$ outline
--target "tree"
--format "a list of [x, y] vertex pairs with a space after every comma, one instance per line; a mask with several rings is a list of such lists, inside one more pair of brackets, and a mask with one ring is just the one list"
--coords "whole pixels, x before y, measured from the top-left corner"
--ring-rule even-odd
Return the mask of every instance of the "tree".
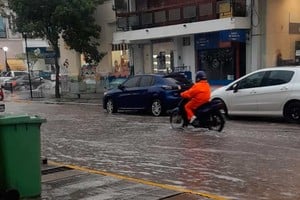
[[55, 53], [56, 81], [55, 92], [56, 98], [60, 98], [59, 85], [59, 79], [60, 67], [58, 62], [59, 48], [59, 41], [60, 37], [63, 38], [64, 42], [72, 49], [84, 55], [85, 59], [87, 63], [98, 63], [105, 54], [98, 51], [100, 33], [101, 27], [95, 23], [95, 20], [93, 14], [98, 5], [102, 3], [105, 0], [8, 0], [8, 6], [16, 15], [15, 19], [16, 31], [22, 33], [24, 37], [45, 38], [53, 49]]

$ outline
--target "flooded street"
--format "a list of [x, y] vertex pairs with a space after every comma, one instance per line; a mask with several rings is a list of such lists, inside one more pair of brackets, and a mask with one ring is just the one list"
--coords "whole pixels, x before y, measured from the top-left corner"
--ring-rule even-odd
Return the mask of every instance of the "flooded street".
[[261, 119], [248, 119], [228, 120], [222, 133], [199, 129], [171, 130], [168, 116], [160, 117], [153, 117], [149, 115], [140, 114], [120, 113], [112, 115], [106, 114], [100, 106], [78, 105], [65, 105], [34, 103], [10, 103], [6, 102], [6, 113], [38, 115], [48, 120], [41, 126], [42, 148], [42, 155], [49, 160], [91, 168], [165, 184], [177, 186], [201, 192], [205, 192], [233, 199], [257, 199], [288, 200], [300, 199], [300, 124], [289, 124], [279, 120]]

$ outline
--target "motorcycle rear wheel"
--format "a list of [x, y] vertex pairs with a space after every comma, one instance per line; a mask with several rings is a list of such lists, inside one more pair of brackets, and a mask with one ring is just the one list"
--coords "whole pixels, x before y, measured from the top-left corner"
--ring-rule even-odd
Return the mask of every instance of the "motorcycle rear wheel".
[[179, 112], [174, 112], [170, 114], [170, 120], [171, 128], [174, 129], [182, 129], [184, 126], [184, 120], [182, 116]]
[[209, 130], [212, 130], [220, 132], [223, 130], [225, 122], [225, 120], [222, 114], [220, 113], [222, 112], [214, 112], [216, 113], [212, 113], [209, 120]]

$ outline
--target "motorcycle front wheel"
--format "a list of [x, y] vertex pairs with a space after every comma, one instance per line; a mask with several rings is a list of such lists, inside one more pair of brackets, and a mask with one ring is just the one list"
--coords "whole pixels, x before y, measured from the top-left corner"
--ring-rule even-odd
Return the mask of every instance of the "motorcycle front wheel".
[[170, 114], [170, 120], [171, 128], [174, 129], [182, 129], [184, 125], [184, 120], [182, 116], [178, 111], [174, 111], [174, 112]]
[[209, 121], [209, 130], [212, 130], [220, 132], [223, 130], [225, 122], [225, 120], [222, 114], [220, 113], [222, 112], [215, 112], [211, 114]]

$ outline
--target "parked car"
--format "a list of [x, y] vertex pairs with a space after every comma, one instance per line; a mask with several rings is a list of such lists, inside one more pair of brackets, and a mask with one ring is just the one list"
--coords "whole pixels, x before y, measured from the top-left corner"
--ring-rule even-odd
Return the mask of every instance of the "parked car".
[[103, 108], [107, 110], [108, 113], [113, 113], [119, 110], [141, 110], [150, 111], [154, 116], [158, 116], [162, 114], [166, 111], [175, 107], [180, 99], [180, 92], [184, 91], [192, 86], [192, 82], [187, 79], [182, 75], [161, 75], [150, 74], [146, 75], [138, 75], [131, 77], [126, 80], [116, 88], [108, 91], [104, 93], [103, 102]]
[[[16, 90], [20, 89], [22, 87], [26, 87], [24, 88], [29, 89], [30, 85], [29, 84], [29, 76], [27, 75], [20, 75], [22, 76], [17, 76], [10, 79], [4, 82], [3, 87], [6, 90], [12, 90], [10, 89]], [[31, 76], [31, 83], [32, 89], [36, 89], [37, 87], [43, 83], [44, 83], [44, 79], [41, 77]]]
[[224, 105], [224, 111], [226, 115], [231, 116], [237, 115], [244, 116], [264, 116], [283, 117], [288, 121], [300, 123], [300, 66], [287, 66], [285, 67], [281, 67], [267, 68], [255, 71], [242, 77], [226, 86], [217, 89], [212, 92], [212, 99], [221, 99]]
[[10, 80], [11, 78], [20, 76], [24, 75], [28, 75], [28, 72], [26, 71], [9, 71], [7, 72], [1, 72], [0, 81], [1, 86], [3, 86], [4, 82]]

